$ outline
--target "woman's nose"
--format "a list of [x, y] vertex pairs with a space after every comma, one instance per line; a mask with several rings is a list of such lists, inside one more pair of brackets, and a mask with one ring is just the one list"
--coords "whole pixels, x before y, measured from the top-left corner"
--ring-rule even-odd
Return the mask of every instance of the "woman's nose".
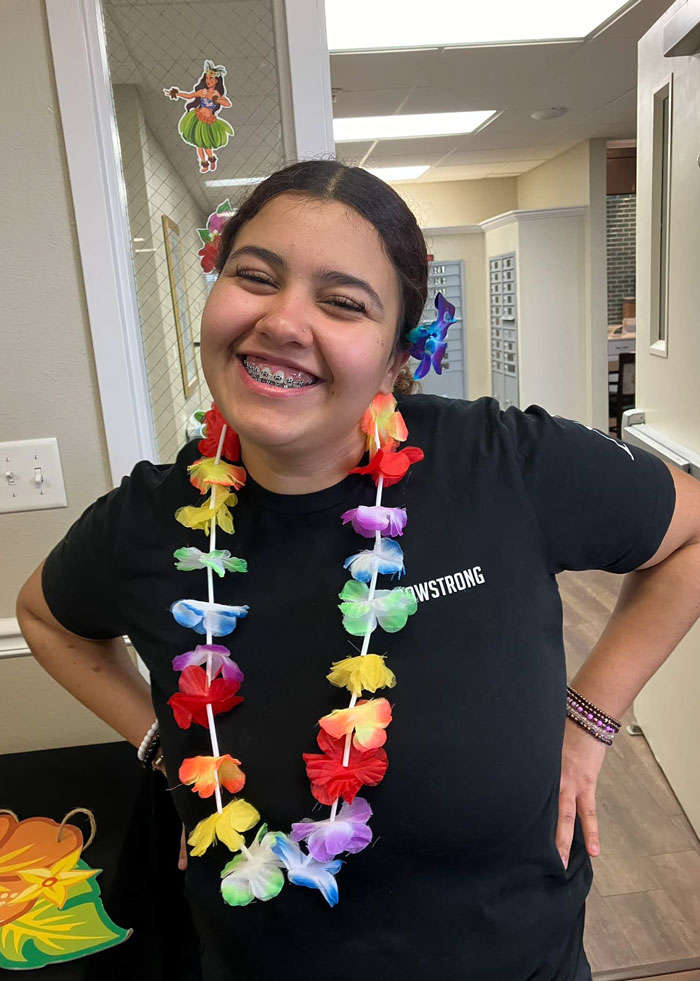
[[270, 298], [270, 304], [263, 315], [256, 324], [256, 330], [270, 339], [279, 343], [287, 343], [294, 342], [304, 346], [308, 346], [313, 343], [313, 333], [311, 329], [311, 322], [309, 301], [299, 294], [283, 291]]

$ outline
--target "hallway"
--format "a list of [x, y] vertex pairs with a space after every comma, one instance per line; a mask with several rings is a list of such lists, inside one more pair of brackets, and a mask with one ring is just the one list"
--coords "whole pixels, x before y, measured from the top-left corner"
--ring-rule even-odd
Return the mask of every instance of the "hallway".
[[[602, 769], [598, 784], [597, 805], [602, 855], [593, 859], [594, 882], [587, 906], [585, 946], [596, 981], [619, 981], [677, 973], [672, 976], [680, 981], [700, 980], [700, 843], [642, 735], [631, 737], [625, 727], [635, 721], [631, 709], [622, 717], [623, 727]], [[622, 578], [600, 571], [564, 572], [557, 577], [564, 607], [564, 635], [569, 679], [573, 676], [599, 637], [616, 602]]]

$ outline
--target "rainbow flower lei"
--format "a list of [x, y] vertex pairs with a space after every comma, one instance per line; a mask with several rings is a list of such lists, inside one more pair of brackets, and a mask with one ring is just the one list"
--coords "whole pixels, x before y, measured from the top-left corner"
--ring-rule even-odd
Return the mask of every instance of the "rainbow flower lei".
[[[244, 835], [262, 821], [256, 808], [238, 795], [246, 781], [239, 759], [220, 752], [214, 716], [233, 710], [244, 699], [238, 694], [245, 676], [227, 649], [212, 639], [230, 635], [250, 608], [215, 603], [214, 576], [247, 572], [247, 562], [216, 546], [216, 528], [233, 535], [232, 508], [246, 479], [246, 470], [232, 462], [240, 459], [240, 443], [214, 403], [204, 418], [204, 438], [198, 443], [202, 457], [188, 467], [191, 482], [206, 498], [201, 505], [178, 508], [174, 516], [181, 524], [209, 535], [209, 551], [187, 546], [173, 552], [178, 571], [207, 571], [208, 601], [180, 599], [169, 608], [177, 623], [206, 636], [206, 643], [173, 658], [173, 670], [180, 672], [178, 691], [168, 701], [178, 725], [185, 730], [195, 723], [209, 729], [212, 755], [184, 759], [179, 769], [179, 779], [202, 798], [215, 798], [215, 812], [198, 823], [187, 839], [193, 857], [201, 856], [217, 840], [235, 854], [221, 871], [221, 893], [226, 904], [243, 907], [256, 899], [266, 901], [278, 896], [286, 881], [319, 890], [331, 907], [339, 900], [335, 876], [344, 862], [337, 855], [362, 851], [372, 840], [370, 804], [357, 794], [362, 786], [377, 786], [387, 771], [386, 730], [392, 719], [390, 702], [384, 697], [360, 697], [397, 684], [383, 656], [369, 652], [370, 637], [378, 625], [389, 634], [401, 630], [418, 605], [408, 588], [376, 589], [378, 574], [400, 577], [404, 572], [403, 552], [394, 539], [402, 534], [407, 520], [405, 509], [382, 506], [382, 489], [402, 480], [412, 464], [423, 459], [423, 452], [415, 447], [397, 448], [409, 435], [393, 395], [376, 395], [361, 421], [370, 462], [349, 472], [371, 476], [376, 486], [375, 505], [352, 508], [340, 517], [362, 536], [374, 539], [374, 546], [349, 556], [344, 564], [351, 577], [339, 595], [344, 629], [353, 636], [363, 638], [361, 653], [332, 663], [327, 681], [350, 692], [349, 707], [336, 709], [319, 719], [318, 752], [302, 754], [313, 797], [331, 810], [325, 820], [304, 819], [293, 824], [289, 833], [271, 831], [261, 822], [247, 845]], [[436, 299], [437, 319], [415, 338], [411, 353], [438, 368], [444, 349], [444, 337], [455, 310], [439, 293]], [[428, 344], [434, 329], [440, 334], [439, 346]], [[222, 789], [234, 797], [224, 805]], [[429, 370], [423, 362], [415, 374]]]

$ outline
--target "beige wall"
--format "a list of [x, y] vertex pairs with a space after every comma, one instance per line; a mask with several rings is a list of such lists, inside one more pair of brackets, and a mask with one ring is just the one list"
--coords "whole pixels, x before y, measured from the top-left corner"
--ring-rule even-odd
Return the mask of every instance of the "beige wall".
[[[68, 508], [0, 515], [3, 560], [0, 564], [0, 618], [13, 617], [17, 590], [71, 523], [95, 499], [110, 488], [110, 479], [65, 157], [43, 4], [38, 0], [25, 0], [21, 3], [0, 3], [0, 29], [5, 79], [23, 78], [31, 65], [31, 84], [23, 87], [22, 116], [26, 123], [0, 142], [0, 181], [3, 219], [0, 240], [0, 287], [3, 296], [2, 381], [0, 388], [0, 441], [51, 436], [58, 438], [68, 501]], [[63, 691], [30, 657], [0, 658], [0, 753], [117, 739], [115, 734]], [[4, 118], [19, 123], [16, 89], [7, 84], [0, 89], [0, 109]]]
[[419, 225], [424, 228], [447, 227], [478, 224], [486, 219], [518, 207], [517, 200], [517, 178], [494, 178], [481, 180], [404, 184], [394, 184], [395, 189], [404, 199], [416, 216]]
[[589, 176], [589, 141], [584, 141], [517, 178], [517, 209], [528, 209], [588, 205], [590, 199]]
[[[688, 16], [700, 17], [700, 0], [678, 0], [639, 42], [637, 191], [638, 197], [637, 241], [637, 304], [636, 405], [644, 410], [647, 425], [700, 455], [700, 389], [697, 382], [700, 363], [700, 332], [697, 325], [700, 306], [700, 280], [697, 273], [700, 250], [700, 199], [698, 195], [698, 91], [700, 87], [700, 65], [697, 57], [664, 58], [663, 25], [683, 7]], [[700, 623], [696, 623], [634, 701], [635, 714], [655, 755], [696, 832], [700, 835], [700, 717], [697, 706], [700, 683]], [[651, 218], [652, 171], [652, 92], [674, 71], [673, 87], [671, 188], [668, 297], [669, 301], [668, 357], [659, 357], [649, 353], [652, 335], [650, 285], [659, 272], [652, 267], [651, 250], [653, 230]]]
[[581, 253], [584, 277], [584, 315], [577, 352], [583, 387], [580, 400], [581, 409], [577, 417], [581, 422], [607, 431], [608, 421], [607, 308], [606, 223], [606, 139], [594, 139], [583, 142], [518, 178], [518, 209], [522, 210], [579, 206], [585, 206], [583, 248]]

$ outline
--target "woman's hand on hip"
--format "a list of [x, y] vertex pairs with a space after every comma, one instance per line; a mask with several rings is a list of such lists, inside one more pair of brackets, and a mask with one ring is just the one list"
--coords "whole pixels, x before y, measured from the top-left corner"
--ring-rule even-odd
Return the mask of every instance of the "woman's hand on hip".
[[558, 819], [555, 842], [565, 868], [568, 863], [576, 815], [580, 817], [587, 852], [591, 856], [598, 856], [600, 851], [595, 794], [598, 776], [608, 747], [567, 717], [563, 742]]

